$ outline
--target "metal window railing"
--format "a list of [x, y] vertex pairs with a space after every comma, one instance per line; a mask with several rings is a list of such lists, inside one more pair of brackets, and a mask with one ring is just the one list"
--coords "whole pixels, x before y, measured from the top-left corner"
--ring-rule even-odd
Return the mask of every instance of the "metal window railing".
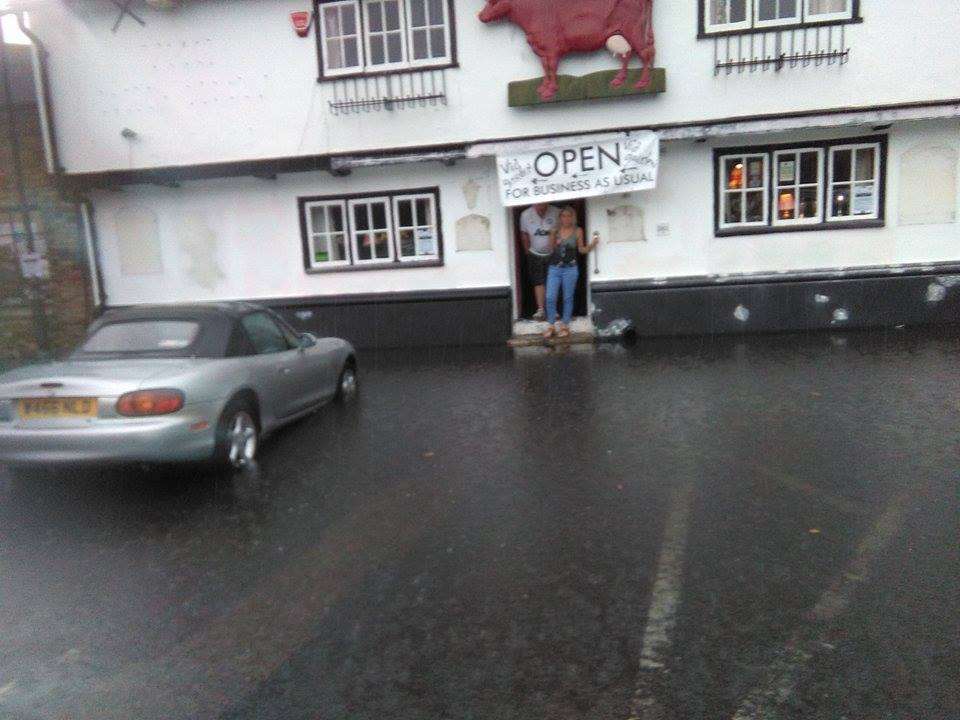
[[375, 76], [347, 78], [330, 83], [332, 96], [327, 100], [330, 111], [334, 116], [386, 110], [400, 110], [408, 108], [447, 105], [446, 72], [440, 68]]
[[728, 75], [734, 72], [778, 71], [788, 68], [846, 64], [849, 59], [850, 49], [846, 43], [845, 25], [809, 27], [759, 33], [749, 33], [719, 37], [714, 40], [714, 75], [724, 72]]

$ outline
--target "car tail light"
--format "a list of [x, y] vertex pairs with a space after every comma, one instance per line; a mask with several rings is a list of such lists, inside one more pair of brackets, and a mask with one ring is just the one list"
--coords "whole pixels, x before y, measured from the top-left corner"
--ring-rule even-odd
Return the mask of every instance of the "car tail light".
[[161, 389], [154, 390], [143, 390], [126, 393], [118, 399], [116, 407], [118, 413], [125, 416], [148, 416], [163, 415], [173, 413], [181, 409], [184, 403], [183, 393], [177, 390]]

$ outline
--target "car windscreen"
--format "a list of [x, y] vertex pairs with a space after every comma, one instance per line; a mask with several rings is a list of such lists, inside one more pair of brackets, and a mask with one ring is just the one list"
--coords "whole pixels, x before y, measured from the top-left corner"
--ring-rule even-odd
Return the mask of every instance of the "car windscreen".
[[200, 331], [200, 322], [193, 320], [139, 320], [105, 324], [94, 331], [77, 351], [82, 354], [151, 355], [182, 355], [194, 344]]

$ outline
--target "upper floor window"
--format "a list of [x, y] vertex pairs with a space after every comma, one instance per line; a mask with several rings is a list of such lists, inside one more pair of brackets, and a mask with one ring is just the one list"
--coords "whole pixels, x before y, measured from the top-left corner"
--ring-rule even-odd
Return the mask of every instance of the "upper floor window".
[[327, 270], [360, 267], [386, 268], [415, 264], [441, 264], [442, 249], [438, 210], [439, 198], [437, 189], [429, 189], [384, 194], [344, 197], [303, 198], [299, 200], [305, 264], [308, 270]]
[[427, 67], [442, 67], [454, 64], [453, 37], [453, 13], [452, 0], [317, 0], [317, 29], [320, 48], [321, 74], [322, 78], [336, 78], [351, 75], [365, 75]]
[[702, 22], [702, 34], [759, 31], [777, 27], [813, 25], [826, 23], [849, 22], [859, 19], [859, 0], [701, 0]]
[[717, 190], [716, 227], [718, 235], [779, 231], [794, 229], [823, 229], [839, 227], [875, 226], [883, 221], [883, 173], [886, 142], [881, 136], [854, 141], [828, 141], [802, 144], [715, 150], [715, 161]]

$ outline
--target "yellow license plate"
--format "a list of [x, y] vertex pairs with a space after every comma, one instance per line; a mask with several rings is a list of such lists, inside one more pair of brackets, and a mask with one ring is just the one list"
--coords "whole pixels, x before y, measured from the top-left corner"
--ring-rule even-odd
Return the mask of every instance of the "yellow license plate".
[[97, 417], [98, 401], [94, 398], [65, 398], [28, 398], [20, 399], [18, 404], [19, 418], [24, 419], [77, 418]]

